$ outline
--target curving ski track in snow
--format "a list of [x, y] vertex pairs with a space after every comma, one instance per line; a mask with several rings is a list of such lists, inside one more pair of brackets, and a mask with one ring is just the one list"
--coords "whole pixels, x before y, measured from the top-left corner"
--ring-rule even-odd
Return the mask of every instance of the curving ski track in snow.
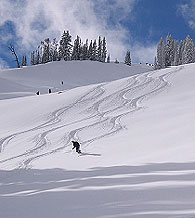
[[[53, 111], [48, 121], [28, 130], [10, 135], [0, 140], [0, 153], [6, 152], [6, 148], [12, 144], [15, 140], [26, 140], [26, 143], [31, 142], [32, 146], [27, 150], [15, 156], [12, 156], [6, 159], [0, 160], [0, 164], [7, 163], [13, 161], [17, 161], [17, 168], [30, 168], [33, 161], [39, 158], [59, 152], [63, 152], [67, 153], [71, 152], [71, 140], [77, 140], [81, 141], [83, 150], [88, 148], [95, 140], [98, 140], [104, 137], [109, 137], [117, 133], [125, 128], [120, 120], [123, 117], [140, 110], [144, 108], [140, 103], [145, 99], [157, 94], [162, 91], [170, 85], [166, 79], [169, 75], [182, 69], [182, 67], [178, 67], [173, 69], [160, 76], [156, 76], [158, 71], [138, 75], [112, 83], [106, 83], [98, 85], [94, 88], [90, 89], [74, 102], [66, 107]], [[52, 142], [52, 138], [51, 134], [55, 134], [58, 133], [60, 142], [56, 145]], [[82, 135], [88, 132], [92, 133], [86, 139]], [[74, 118], [69, 120], [69, 115], [74, 113], [77, 114]], [[113, 86], [115, 90], [113, 93]], [[86, 126], [86, 120], [88, 124]], [[75, 123], [77, 127], [75, 129]], [[97, 128], [100, 131], [96, 131]]]

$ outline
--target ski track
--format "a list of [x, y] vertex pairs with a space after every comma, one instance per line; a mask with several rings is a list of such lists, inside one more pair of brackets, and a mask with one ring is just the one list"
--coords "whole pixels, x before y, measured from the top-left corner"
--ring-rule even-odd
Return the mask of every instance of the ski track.
[[[166, 79], [171, 74], [180, 71], [184, 67], [178, 67], [169, 71], [162, 75], [155, 77], [158, 71], [143, 74], [134, 76], [120, 82], [113, 94], [109, 87], [109, 83], [103, 83], [91, 89], [69, 105], [52, 112], [48, 121], [31, 129], [10, 135], [0, 140], [0, 154], [6, 152], [6, 148], [17, 139], [21, 137], [21, 139], [26, 138], [25, 135], [30, 134], [29, 138], [33, 136], [34, 141], [30, 141], [35, 145], [32, 147], [18, 155], [10, 157], [6, 159], [0, 160], [0, 164], [17, 160], [17, 168], [31, 168], [32, 162], [47, 155], [51, 155], [57, 152], [71, 153], [71, 140], [78, 140], [82, 143], [82, 148], [86, 149], [90, 145], [96, 140], [106, 137], [112, 136], [125, 128], [122, 124], [120, 120], [123, 117], [136, 112], [144, 108], [141, 104], [141, 102], [161, 92], [171, 85]], [[61, 142], [58, 147], [52, 147], [52, 142], [48, 136], [60, 130]], [[74, 120], [67, 122], [69, 112], [71, 114], [73, 109], [78, 112], [78, 117]], [[82, 138], [82, 134], [90, 130], [95, 134], [86, 139]], [[88, 125], [81, 123], [87, 120], [92, 123]], [[101, 129], [100, 133], [96, 133], [95, 128], [99, 128]], [[73, 127], [77, 123], [78, 128]], [[67, 127], [69, 127], [70, 131], [67, 131]]]

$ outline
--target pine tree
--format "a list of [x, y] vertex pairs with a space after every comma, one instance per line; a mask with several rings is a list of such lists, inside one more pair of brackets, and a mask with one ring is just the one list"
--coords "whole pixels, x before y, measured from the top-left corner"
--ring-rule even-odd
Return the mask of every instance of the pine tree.
[[20, 65], [18, 55], [16, 53], [15, 49], [13, 45], [11, 45], [8, 47], [12, 54], [13, 55], [15, 56], [15, 60], [17, 64], [17, 67], [20, 68]]
[[116, 58], [114, 63], [119, 64], [119, 62]]
[[103, 39], [102, 46], [102, 62], [105, 62], [107, 53], [106, 42], [105, 36]]
[[191, 39], [189, 35], [188, 35], [185, 40], [184, 43], [184, 47], [182, 55], [182, 64], [194, 63], [193, 62], [195, 61], [194, 50], [194, 43], [192, 39]]
[[43, 48], [42, 63], [46, 63], [50, 62], [50, 42], [49, 38], [47, 38], [42, 42]]
[[157, 57], [155, 55], [154, 64], [154, 69], [157, 70], [158, 68]]
[[72, 54], [72, 55], [71, 59], [74, 60], [80, 60], [81, 50], [81, 41], [79, 36], [78, 35], [74, 41], [73, 49]]
[[95, 61], [97, 60], [97, 47], [96, 40], [94, 40], [92, 50], [92, 60]]
[[129, 65], [130, 67], [131, 65], [131, 61], [130, 52], [129, 49], [126, 53], [125, 60], [125, 64]]
[[56, 40], [56, 38], [54, 38], [52, 44], [51, 42], [50, 51], [51, 61], [57, 61], [58, 59], [58, 44]]
[[35, 52], [33, 50], [31, 53], [31, 65], [35, 65]]
[[59, 58], [60, 60], [63, 59], [66, 61], [70, 60], [71, 58], [71, 52], [72, 48], [71, 39], [71, 34], [70, 36], [69, 31], [65, 32], [67, 31], [64, 31], [59, 44], [60, 44], [59, 47]]
[[88, 52], [88, 59], [91, 60], [93, 59], [92, 55], [93, 57], [93, 43], [91, 39]]
[[41, 62], [40, 58], [41, 60], [40, 53], [40, 47], [39, 45], [35, 52], [35, 58], [34, 56], [35, 65], [42, 63]]
[[88, 58], [88, 39], [86, 39], [86, 41], [84, 45], [82, 47], [82, 60], [87, 60]]
[[110, 63], [110, 53], [107, 58], [107, 63]]
[[24, 66], [28, 65], [27, 64], [27, 61], [26, 56], [23, 56], [21, 65]]
[[179, 47], [179, 65], [180, 65], [184, 64], [182, 62], [182, 56], [184, 47], [184, 43], [181, 39]]
[[178, 41], [176, 40], [174, 40], [174, 61], [172, 65], [174, 66], [178, 66], [179, 64], [179, 48]]
[[158, 67], [157, 67], [158, 69], [165, 68], [165, 47], [163, 38], [161, 37], [160, 41], [157, 47], [157, 63]]
[[26, 54], [24, 58], [24, 63], [25, 65], [23, 66], [27, 66], [27, 59]]
[[172, 38], [171, 34], [168, 34], [166, 39], [165, 54], [165, 65], [166, 67], [171, 66], [171, 65], [174, 61], [174, 42]]
[[102, 56], [102, 51], [103, 53], [102, 48], [102, 41], [100, 36], [99, 35], [98, 42], [97, 55], [97, 60], [101, 62], [103, 61]]

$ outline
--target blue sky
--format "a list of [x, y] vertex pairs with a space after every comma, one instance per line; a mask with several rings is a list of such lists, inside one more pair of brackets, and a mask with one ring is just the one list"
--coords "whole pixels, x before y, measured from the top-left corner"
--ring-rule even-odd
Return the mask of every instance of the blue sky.
[[59, 40], [63, 30], [69, 30], [74, 39], [77, 34], [84, 40], [87, 38], [92, 39], [96, 39], [99, 35], [107, 37], [108, 48], [112, 60], [116, 58], [123, 61], [126, 50], [130, 49], [133, 62], [153, 62], [156, 51], [156, 46], [161, 36], [165, 38], [168, 33], [172, 34], [173, 38], [179, 40], [184, 40], [188, 33], [193, 40], [195, 36], [195, 2], [192, 0], [103, 0], [35, 0], [0, 0], [0, 68], [16, 67], [16, 63], [14, 62], [14, 58], [8, 50], [9, 44], [14, 44], [16, 50], [19, 56], [26, 55], [30, 60], [30, 52], [35, 49], [42, 40], [48, 37], [51, 39], [56, 38]]

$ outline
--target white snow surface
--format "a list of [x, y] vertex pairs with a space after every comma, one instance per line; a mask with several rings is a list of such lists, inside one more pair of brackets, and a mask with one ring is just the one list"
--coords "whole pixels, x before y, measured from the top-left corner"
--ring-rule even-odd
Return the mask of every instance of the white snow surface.
[[[195, 112], [195, 64], [179, 66], [156, 71], [152, 71], [148, 66], [136, 64], [131, 67], [122, 64], [72, 61], [68, 62], [61, 61], [38, 66], [0, 71], [0, 197], [0, 217], [5, 218], [110, 218], [163, 218], [167, 217], [190, 218], [195, 217]], [[72, 140], [80, 141], [82, 154], [78, 155], [72, 148]], [[35, 95], [35, 91], [41, 91], [40, 97]], [[48, 87], [52, 89], [52, 94], [47, 94]]]

